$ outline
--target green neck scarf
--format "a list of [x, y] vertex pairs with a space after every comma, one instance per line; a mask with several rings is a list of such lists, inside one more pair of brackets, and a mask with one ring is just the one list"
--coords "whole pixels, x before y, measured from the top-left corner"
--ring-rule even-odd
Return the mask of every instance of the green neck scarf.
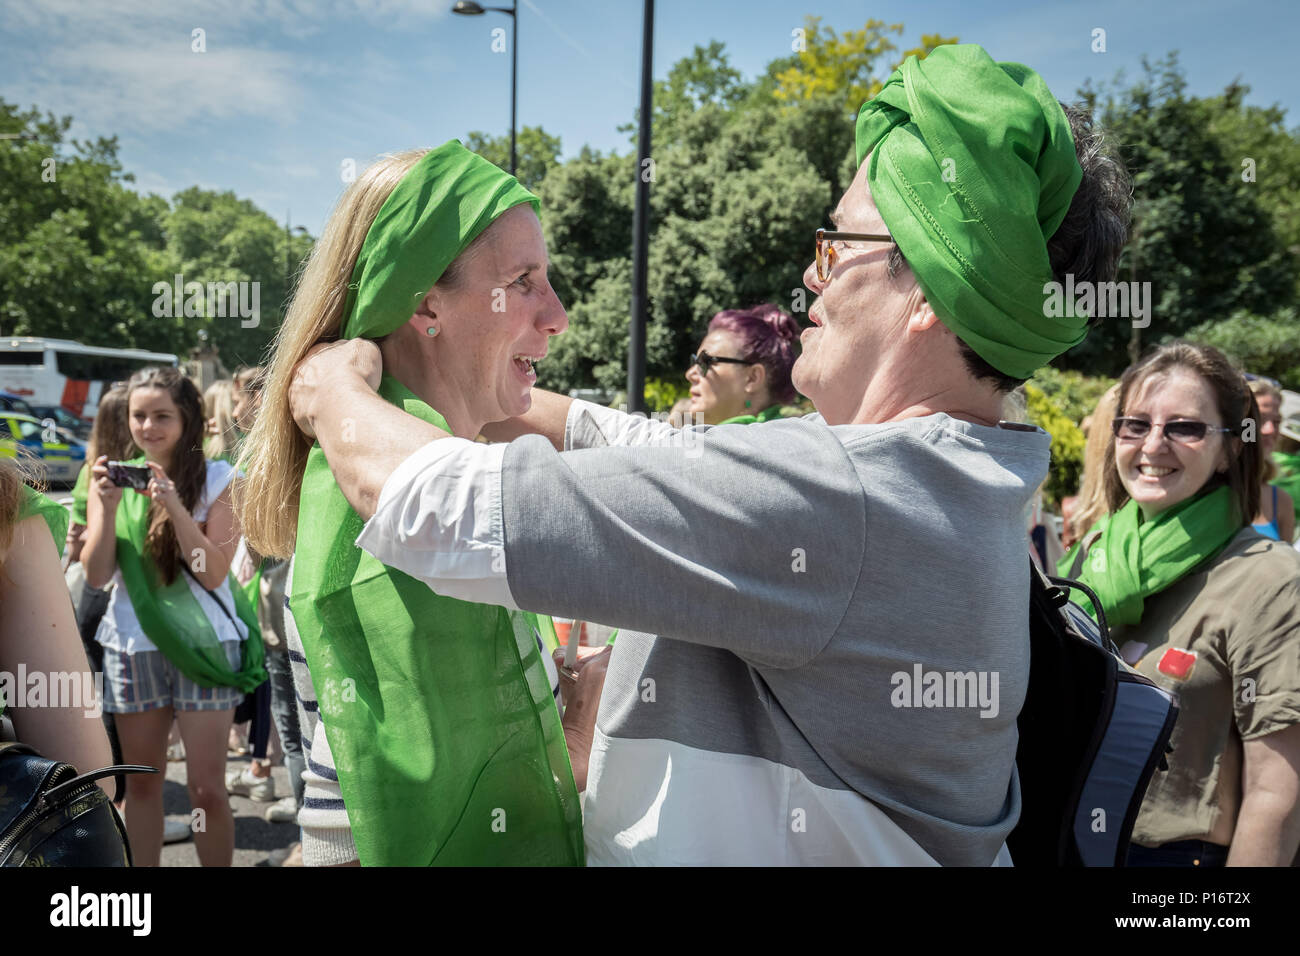
[[718, 424], [750, 424], [764, 422], [780, 418], [781, 416], [781, 406], [777, 405], [773, 405], [765, 409], [756, 415], [747, 414], [730, 418]]
[[1046, 284], [1053, 281], [1046, 244], [1065, 217], [1082, 177], [1066, 115], [1040, 76], [1023, 65], [995, 62], [982, 47], [970, 44], [941, 46], [922, 59], [912, 55], [888, 79], [879, 94], [862, 107], [856, 124], [857, 163], [870, 153], [867, 177], [873, 200], [938, 318], [994, 368], [1011, 377], [1028, 378], [1036, 369], [1084, 339], [1087, 318], [1045, 316]]
[[[183, 569], [169, 585], [163, 585], [160, 573], [147, 551], [149, 497], [130, 489], [125, 490], [116, 515], [116, 558], [132, 608], [147, 638], [188, 678], [203, 687], [234, 687], [250, 693], [268, 678], [263, 664], [264, 650], [255, 611], [230, 573], [226, 578], [231, 584], [229, 595], [212, 594], [215, 601], [247, 626], [249, 635], [241, 644], [241, 668], [233, 672], [227, 661], [225, 650], [210, 620], [191, 590]], [[132, 464], [145, 464], [144, 456], [131, 460]]]
[[[1196, 567], [1217, 555], [1244, 526], [1235, 498], [1228, 486], [1221, 486], [1168, 509], [1149, 520], [1143, 522], [1138, 504], [1131, 499], [1116, 512], [1101, 519], [1086, 536], [1100, 529], [1101, 535], [1083, 555], [1081, 541], [1057, 564], [1059, 573], [1071, 576], [1092, 588], [1101, 600], [1110, 628], [1139, 624], [1146, 598], [1171, 586]], [[1085, 595], [1078, 602], [1095, 619], [1098, 614]]]
[[[353, 544], [364, 524], [340, 492], [319, 444], [310, 453], [303, 481], [290, 606], [303, 644], [359, 857], [363, 865], [582, 865], [584, 860], [580, 807], [558, 713], [539, 645], [556, 646], [548, 618], [439, 596], [424, 583], [377, 561]], [[445, 419], [392, 377], [384, 375], [379, 394], [408, 413], [447, 430]]]
[[71, 522], [84, 526], [88, 524], [87, 509], [89, 486], [90, 464], [85, 464], [79, 472], [71, 494], [72, 499], [71, 516]]

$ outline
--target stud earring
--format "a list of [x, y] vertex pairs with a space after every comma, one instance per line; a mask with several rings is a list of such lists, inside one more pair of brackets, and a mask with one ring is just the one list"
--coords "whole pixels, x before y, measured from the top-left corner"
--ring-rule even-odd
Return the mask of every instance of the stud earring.
[[437, 336], [439, 331], [437, 327], [433, 325], [429, 325], [431, 326], [426, 327], [426, 334], [431, 337]]

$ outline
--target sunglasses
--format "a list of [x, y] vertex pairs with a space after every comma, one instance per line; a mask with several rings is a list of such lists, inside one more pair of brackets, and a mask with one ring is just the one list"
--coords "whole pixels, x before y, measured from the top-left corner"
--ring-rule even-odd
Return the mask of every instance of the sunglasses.
[[1116, 417], [1112, 423], [1112, 430], [1115, 437], [1121, 440], [1141, 440], [1146, 438], [1153, 427], [1162, 430], [1165, 437], [1170, 440], [1185, 444], [1199, 441], [1205, 438], [1208, 433], [1236, 433], [1233, 428], [1212, 427], [1203, 422], [1191, 420], [1180, 420], [1163, 423], [1153, 423], [1142, 419], [1125, 417]]
[[688, 368], [698, 366], [702, 377], [707, 377], [714, 364], [725, 363], [746, 365], [755, 363], [749, 360], [713, 356], [703, 350], [693, 356]]
[[817, 278], [823, 283], [828, 281], [833, 270], [838, 256], [833, 243], [843, 241], [868, 241], [893, 243], [893, 237], [885, 234], [872, 234], [832, 231], [820, 228], [815, 231], [815, 255]]

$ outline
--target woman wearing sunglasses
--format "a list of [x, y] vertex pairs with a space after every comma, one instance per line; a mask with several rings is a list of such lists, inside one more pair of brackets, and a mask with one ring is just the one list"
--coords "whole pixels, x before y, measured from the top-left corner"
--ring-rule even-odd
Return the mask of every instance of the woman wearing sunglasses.
[[1259, 508], [1263, 455], [1258, 441], [1243, 440], [1243, 422], [1260, 420], [1258, 406], [1240, 373], [1214, 348], [1178, 342], [1158, 349], [1122, 377], [1103, 484], [1108, 511], [1061, 562], [1060, 570], [1095, 590], [1120, 653], [1138, 670], [1175, 695], [1180, 705], [1167, 772], [1154, 775], [1134, 829], [1129, 865], [1160, 866], [1289, 865], [1300, 842], [1300, 777], [1300, 663], [1293, 648], [1300, 629], [1300, 554], [1258, 534], [1249, 524]]
[[794, 347], [801, 330], [791, 316], [769, 304], [745, 310], [725, 310], [715, 315], [685, 375], [691, 387], [689, 412], [693, 422], [708, 424], [746, 424], [780, 418], [780, 405], [794, 401], [796, 392], [791, 382], [791, 371], [796, 357]]

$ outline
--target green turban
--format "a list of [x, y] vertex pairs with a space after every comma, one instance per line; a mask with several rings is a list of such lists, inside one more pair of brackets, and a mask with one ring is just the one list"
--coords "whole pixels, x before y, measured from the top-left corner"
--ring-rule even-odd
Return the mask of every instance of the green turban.
[[937, 317], [996, 370], [1016, 378], [1027, 378], [1037, 369], [1084, 339], [1087, 318], [1045, 316], [1045, 284], [1053, 280], [1046, 244], [1064, 218], [1083, 176], [1065, 113], [1040, 76], [1021, 64], [995, 62], [980, 45], [943, 45], [923, 59], [911, 55], [890, 77], [878, 95], [861, 107], [856, 126], [857, 160], [871, 154], [867, 175], [872, 197]]
[[406, 173], [382, 206], [365, 239], [352, 274], [344, 317], [343, 338], [386, 336], [411, 318], [422, 300], [453, 260], [495, 219], [514, 206], [530, 202], [537, 212], [540, 200], [520, 184], [516, 178], [452, 140], [428, 153]]

